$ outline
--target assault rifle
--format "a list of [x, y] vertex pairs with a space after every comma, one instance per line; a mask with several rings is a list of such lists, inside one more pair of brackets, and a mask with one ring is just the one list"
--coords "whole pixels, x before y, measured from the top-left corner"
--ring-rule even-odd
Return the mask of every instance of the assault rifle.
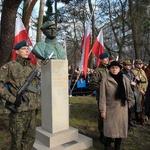
[[[38, 67], [34, 69], [33, 70], [30, 74], [28, 78], [27, 77], [26, 81], [23, 85], [19, 90], [17, 93], [16, 100], [17, 101], [19, 101], [21, 103], [20, 101], [25, 101], [23, 102], [29, 101], [28, 97], [25, 95], [24, 94], [27, 89], [31, 83], [34, 79], [36, 77], [40, 78], [38, 77], [40, 76], [39, 72], [39, 69]], [[16, 106], [12, 103], [8, 101], [6, 101], [5, 107], [9, 110], [14, 112], [18, 112], [18, 107]], [[43, 61], [42, 62], [45, 66], [47, 63], [51, 58], [54, 52], [52, 52], [48, 58], [47, 58]]]

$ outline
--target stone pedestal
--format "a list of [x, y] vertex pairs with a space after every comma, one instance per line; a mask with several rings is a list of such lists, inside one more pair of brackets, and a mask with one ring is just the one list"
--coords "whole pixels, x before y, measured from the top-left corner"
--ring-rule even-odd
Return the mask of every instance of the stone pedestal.
[[69, 126], [69, 107], [68, 86], [68, 61], [66, 60], [50, 60], [46, 65], [42, 65], [41, 87], [42, 91], [42, 101], [42, 126], [36, 128], [36, 140], [33, 147], [33, 150], [83, 150], [88, 148], [92, 146], [92, 139], [78, 133], [78, 130]]

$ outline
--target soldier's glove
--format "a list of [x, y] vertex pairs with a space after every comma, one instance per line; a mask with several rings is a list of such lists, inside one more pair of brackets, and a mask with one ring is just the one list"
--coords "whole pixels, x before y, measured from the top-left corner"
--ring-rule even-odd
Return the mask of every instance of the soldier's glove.
[[15, 106], [19, 107], [21, 104], [21, 99], [19, 95], [18, 97], [17, 95], [16, 100], [14, 103]]

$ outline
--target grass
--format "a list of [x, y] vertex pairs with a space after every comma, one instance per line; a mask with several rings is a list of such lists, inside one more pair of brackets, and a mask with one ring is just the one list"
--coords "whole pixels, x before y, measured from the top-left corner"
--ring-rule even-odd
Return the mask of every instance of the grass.
[[[70, 125], [76, 128], [78, 128], [80, 133], [88, 136], [92, 138], [93, 140], [93, 147], [92, 147], [87, 150], [103, 150], [103, 145], [98, 141], [99, 136], [97, 128], [97, 113], [98, 115], [97, 108], [97, 104], [94, 96], [77, 96], [75, 97], [71, 97], [70, 100]], [[150, 123], [147, 123], [143, 126], [137, 125], [137, 127], [128, 132], [128, 138], [124, 139], [123, 139], [121, 147], [122, 150], [149, 150], [150, 148]], [[112, 150], [113, 148], [113, 143], [112, 145]]]
[[[98, 141], [99, 136], [97, 128], [97, 116], [98, 118], [97, 106], [96, 102], [95, 97], [91, 96], [74, 96], [70, 98], [69, 97], [70, 107], [70, 117], [69, 122], [70, 120], [70, 126], [74, 127], [78, 129], [80, 133], [90, 137], [93, 139], [93, 147], [92, 147], [87, 150], [103, 150], [103, 145]], [[146, 123], [144, 126], [136, 125], [138, 126], [130, 131], [129, 131], [127, 139], [123, 139], [122, 144], [121, 146], [122, 150], [149, 150], [150, 148], [150, 123]], [[8, 150], [10, 146], [10, 135], [8, 129], [9, 122], [9, 118], [8, 115], [2, 115], [2, 113], [1, 113], [0, 117], [0, 150]], [[41, 122], [41, 118], [40, 113], [37, 118], [37, 126], [40, 126]], [[2, 112], [2, 103], [0, 106], [0, 113], [1, 111]], [[112, 145], [112, 150], [113, 148], [113, 143]]]

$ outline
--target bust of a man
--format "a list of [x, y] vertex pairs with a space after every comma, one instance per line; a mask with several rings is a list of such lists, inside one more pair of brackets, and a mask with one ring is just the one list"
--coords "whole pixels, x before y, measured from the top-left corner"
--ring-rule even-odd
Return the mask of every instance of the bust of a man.
[[46, 37], [44, 42], [39, 42], [34, 45], [36, 46], [34, 46], [32, 51], [35, 56], [39, 59], [44, 60], [46, 58], [47, 58], [53, 53], [52, 57], [50, 58], [53, 59], [66, 59], [67, 57], [65, 49], [58, 43], [56, 39], [57, 29], [55, 23], [52, 21], [48, 21], [46, 22], [42, 25], [41, 29], [43, 33]]

